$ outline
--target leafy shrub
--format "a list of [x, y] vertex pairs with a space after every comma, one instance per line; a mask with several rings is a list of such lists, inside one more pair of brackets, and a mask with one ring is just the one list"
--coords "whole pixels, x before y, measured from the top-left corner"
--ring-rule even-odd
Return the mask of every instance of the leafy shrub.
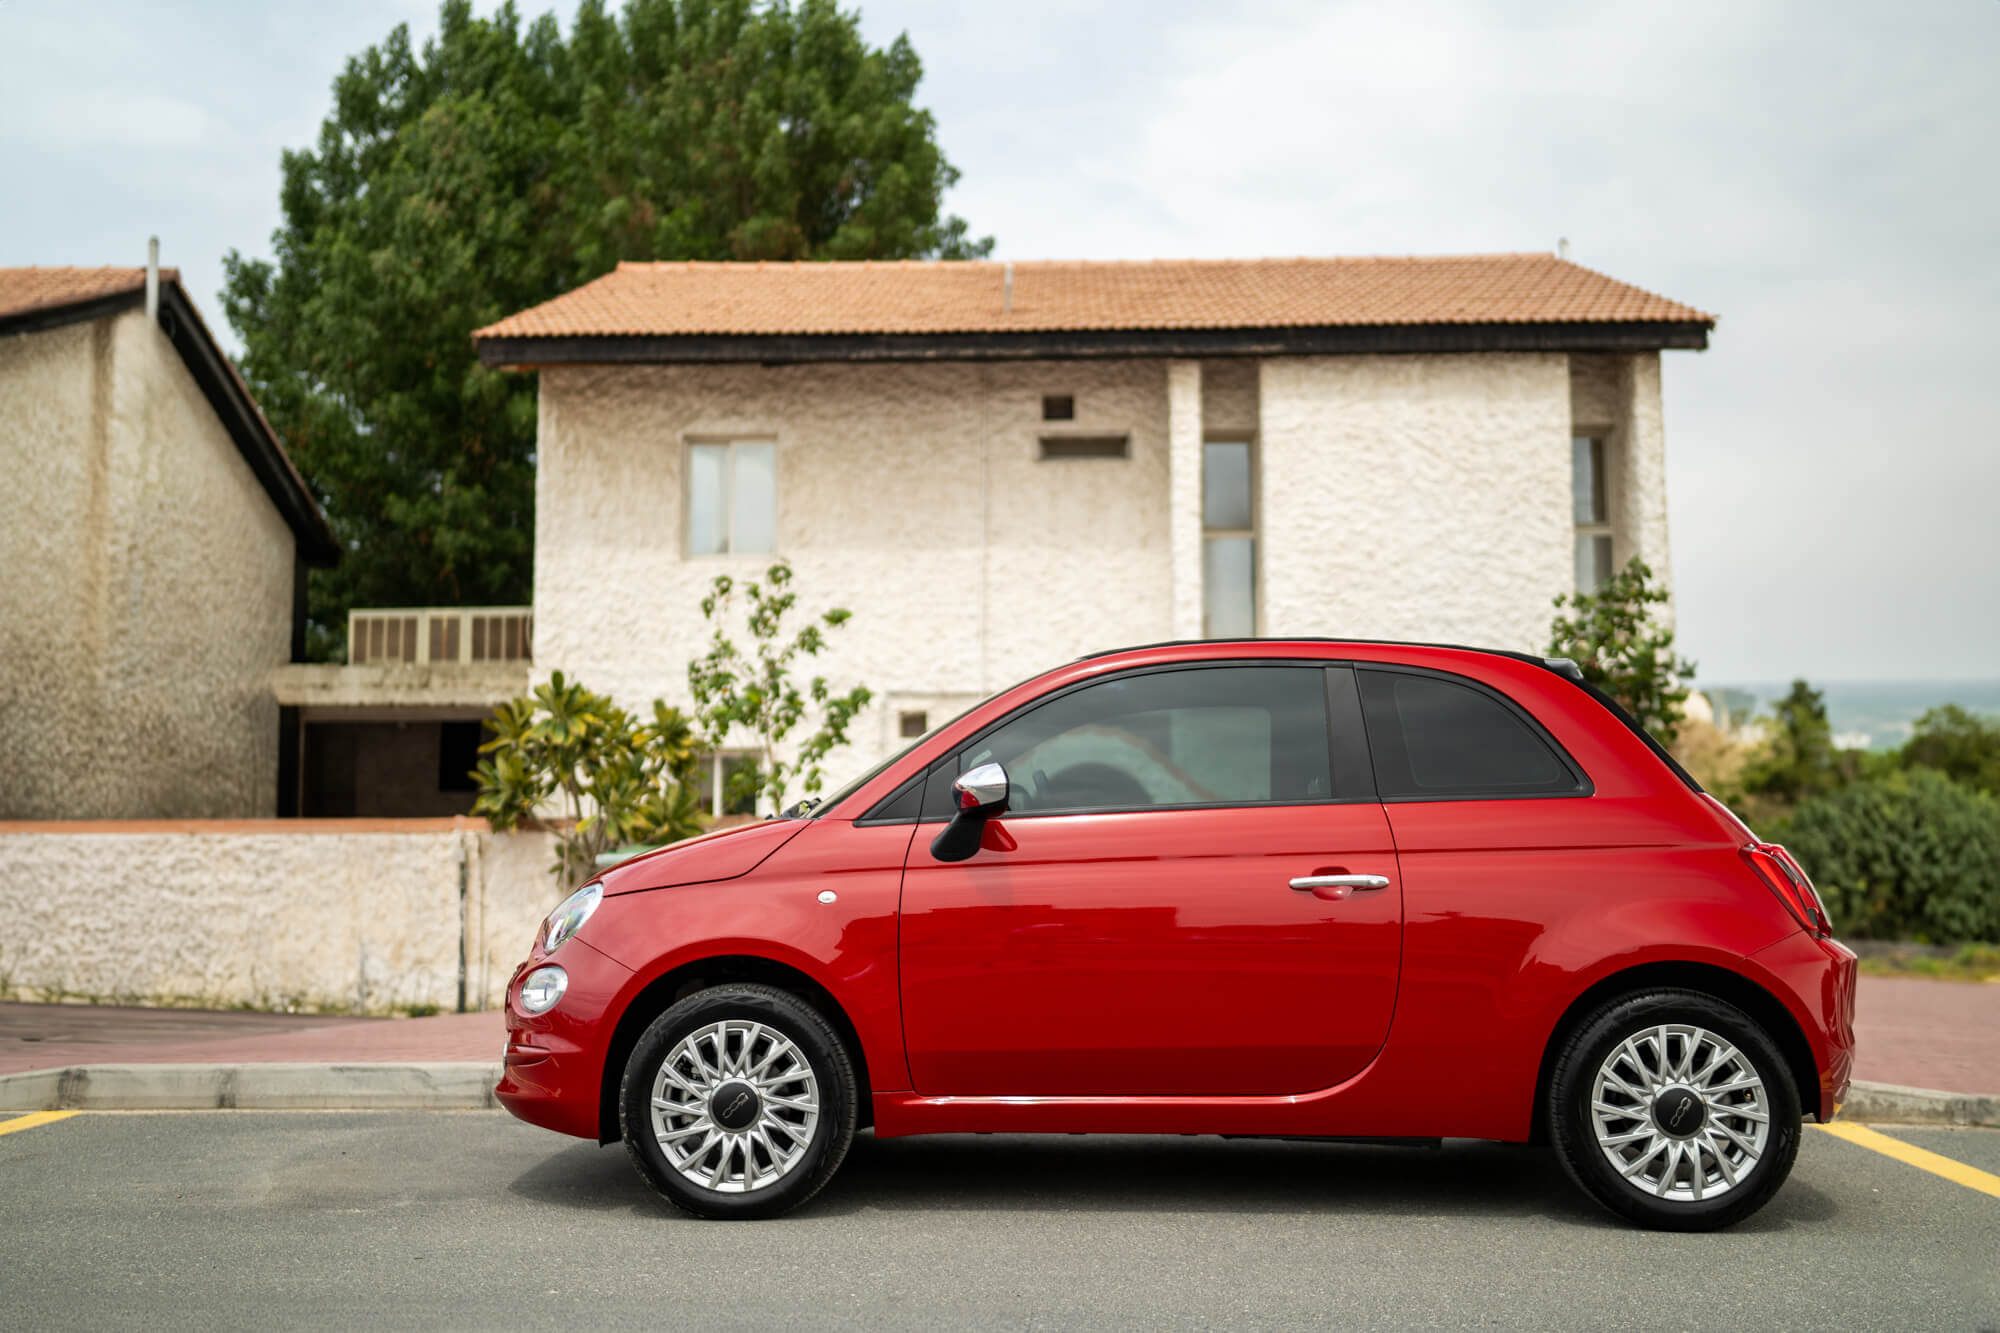
[[691, 724], [680, 712], [655, 699], [651, 722], [640, 722], [606, 696], [592, 692], [559, 671], [529, 695], [506, 702], [497, 708], [475, 777], [480, 790], [472, 811], [487, 818], [495, 829], [509, 830], [549, 815], [560, 853], [552, 872], [566, 889], [592, 874], [598, 853], [633, 843], [674, 841], [700, 832], [700, 808], [695, 778], [699, 756]]
[[1912, 938], [1931, 942], [2000, 941], [2000, 799], [1956, 784], [1936, 771], [1921, 768], [1888, 777], [1861, 781], [1805, 801], [1775, 833], [1793, 852], [1816, 882], [1840, 931], [1866, 938]]
[[1576, 661], [1586, 679], [1622, 705], [1664, 745], [1673, 745], [1696, 666], [1673, 651], [1674, 632], [1655, 621], [1654, 608], [1671, 602], [1669, 591], [1653, 582], [1650, 568], [1636, 556], [1623, 569], [1605, 581], [1595, 594], [1578, 593], [1553, 599], [1559, 613], [1552, 623], [1548, 654]]

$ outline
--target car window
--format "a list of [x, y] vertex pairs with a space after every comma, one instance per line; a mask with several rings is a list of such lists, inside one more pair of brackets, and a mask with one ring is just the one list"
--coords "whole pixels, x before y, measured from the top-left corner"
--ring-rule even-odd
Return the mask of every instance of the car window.
[[1519, 711], [1486, 690], [1433, 675], [1364, 669], [1358, 673], [1362, 703], [1380, 794], [1385, 799], [1456, 799], [1528, 795], [1576, 794], [1585, 789], [1576, 771]]
[[1330, 800], [1332, 796], [1328, 750], [1325, 676], [1319, 667], [1257, 666], [1173, 670], [1121, 676], [1070, 691], [1010, 719], [960, 753], [959, 772], [993, 761], [1005, 765], [1011, 782], [1010, 812], [1023, 814]]

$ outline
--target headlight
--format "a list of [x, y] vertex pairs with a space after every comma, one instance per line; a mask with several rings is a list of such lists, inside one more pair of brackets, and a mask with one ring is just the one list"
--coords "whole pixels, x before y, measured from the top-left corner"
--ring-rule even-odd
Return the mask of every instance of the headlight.
[[546, 920], [543, 932], [543, 946], [545, 951], [552, 952], [578, 931], [594, 912], [602, 901], [602, 890], [600, 884], [592, 883], [578, 890], [563, 902]]
[[567, 976], [562, 967], [546, 966], [535, 970], [524, 979], [519, 992], [518, 1005], [526, 1014], [537, 1015], [547, 1012], [559, 1002], [566, 990]]

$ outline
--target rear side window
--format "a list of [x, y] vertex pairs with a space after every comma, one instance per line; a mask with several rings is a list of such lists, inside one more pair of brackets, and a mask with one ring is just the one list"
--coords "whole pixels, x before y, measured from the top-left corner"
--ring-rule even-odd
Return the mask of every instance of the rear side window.
[[1576, 766], [1516, 706], [1479, 687], [1434, 675], [1369, 669], [1358, 672], [1362, 703], [1380, 794], [1384, 800], [1439, 800], [1588, 794], [1588, 786]]
[[991, 761], [1005, 765], [1010, 779], [1010, 812], [1022, 814], [1324, 801], [1332, 799], [1324, 671], [1316, 667], [1225, 667], [1153, 672], [1117, 677], [1061, 695], [1001, 724], [961, 754], [960, 772]]

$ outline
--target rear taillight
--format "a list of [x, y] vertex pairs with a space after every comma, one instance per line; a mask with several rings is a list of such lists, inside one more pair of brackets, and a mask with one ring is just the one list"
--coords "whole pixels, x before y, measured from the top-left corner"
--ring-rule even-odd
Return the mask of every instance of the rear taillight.
[[1831, 923], [1823, 903], [1806, 873], [1789, 851], [1778, 844], [1754, 842], [1740, 849], [1744, 859], [1806, 930], [1822, 939], [1832, 935]]

